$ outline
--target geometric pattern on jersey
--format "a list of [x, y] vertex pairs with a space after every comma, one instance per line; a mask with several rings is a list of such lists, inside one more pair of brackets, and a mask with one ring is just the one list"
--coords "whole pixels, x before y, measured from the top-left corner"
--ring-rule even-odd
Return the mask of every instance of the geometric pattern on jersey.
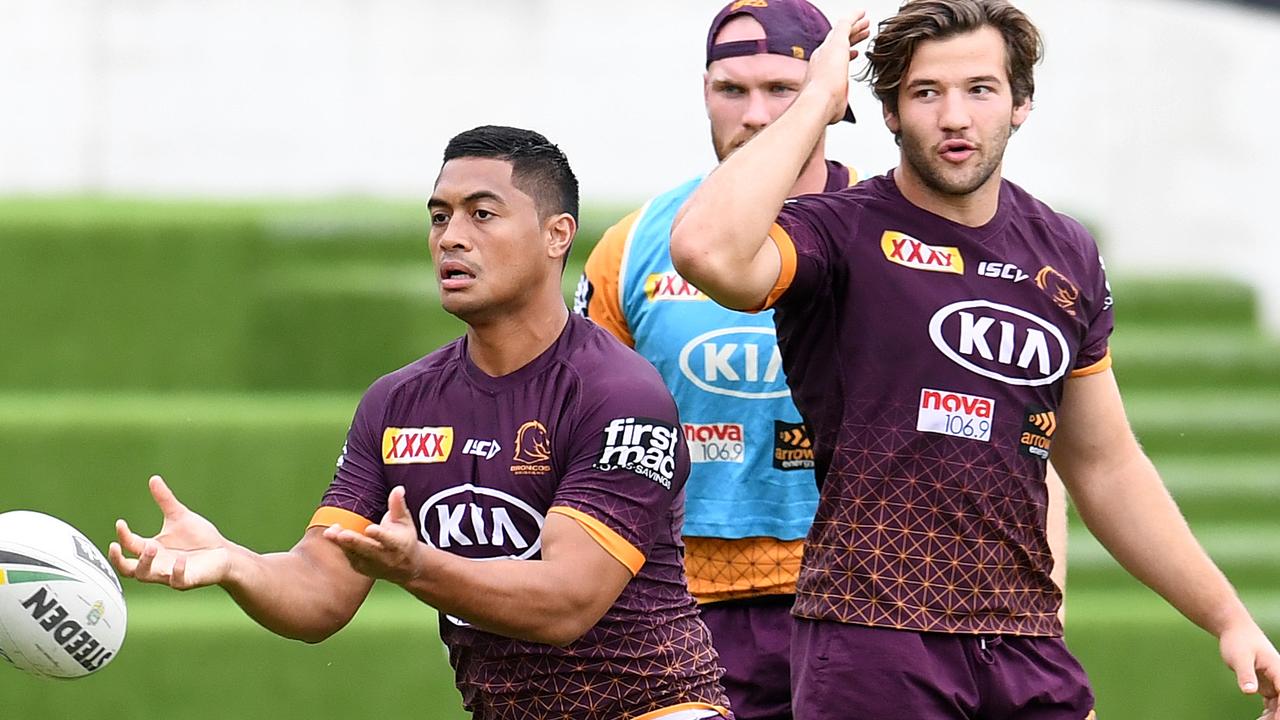
[[1001, 458], [1010, 448], [987, 445], [974, 454], [956, 454], [954, 449], [969, 440], [944, 437], [922, 441], [914, 430], [916, 406], [873, 407], [853, 404], [840, 437], [861, 440], [843, 444], [834, 454], [831, 474], [844, 480], [824, 495], [807, 542], [805, 566], [800, 576], [794, 613], [803, 617], [919, 631], [1057, 636], [1062, 631], [1056, 613], [1062, 599], [1058, 587], [1048, 578], [1053, 565], [1043, 527], [1047, 502], [1042, 483], [1003, 464]]
[[889, 174], [843, 191], [788, 200], [770, 233], [784, 261], [773, 306], [780, 345], [794, 400], [813, 429], [820, 501], [806, 544], [797, 591], [796, 614], [815, 619], [935, 632], [1058, 635], [1060, 594], [1049, 576], [1052, 565], [1045, 529], [1047, 453], [1067, 377], [1101, 371], [1110, 365], [1111, 299], [1095, 242], [1079, 223], [1050, 209], [1013, 184], [1002, 180], [996, 214], [982, 227], [966, 227], [919, 209], [904, 198]]
[[686, 548], [685, 559], [690, 591], [700, 603], [769, 595], [793, 595], [803, 552], [803, 540], [781, 541], [774, 538], [723, 539], [688, 536], [685, 540]]
[[714, 650], [684, 581], [679, 534], [688, 457], [680, 438], [676, 408], [653, 367], [605, 331], [583, 318], [571, 315], [562, 333], [545, 352], [514, 372], [494, 379], [471, 362], [465, 337], [373, 383], [357, 409], [334, 480], [321, 503], [322, 508], [342, 508], [375, 523], [383, 517], [390, 488], [401, 484], [420, 539], [440, 550], [475, 560], [539, 560], [542, 524], [553, 513], [569, 516], [635, 574], [598, 622], [565, 648], [501, 637], [442, 614], [439, 623], [441, 637], [449, 647], [460, 692], [477, 718], [615, 718], [690, 702], [724, 704]]

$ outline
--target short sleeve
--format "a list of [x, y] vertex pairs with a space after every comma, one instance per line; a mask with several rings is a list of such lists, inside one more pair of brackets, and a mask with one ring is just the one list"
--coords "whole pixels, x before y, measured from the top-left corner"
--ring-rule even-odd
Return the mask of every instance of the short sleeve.
[[829, 287], [836, 242], [848, 223], [840, 215], [831, 195], [813, 194], [786, 201], [768, 236], [777, 247], [781, 260], [779, 279], [760, 309], [766, 309], [781, 305], [796, 307], [823, 293]]
[[620, 274], [628, 237], [641, 212], [637, 211], [629, 215], [607, 230], [590, 254], [575, 294], [574, 312], [592, 320], [630, 347], [635, 345], [621, 302], [620, 287]]
[[566, 515], [578, 521], [597, 542], [634, 573], [638, 573], [652, 545], [661, 537], [672, 537], [677, 531], [672, 519], [673, 504], [681, 494], [689, 472], [689, 460], [674, 402], [656, 374], [650, 370], [638, 378], [613, 374], [604, 382], [593, 382], [583, 390], [583, 408], [570, 429], [568, 464], [557, 488], [550, 512]]
[[338, 460], [334, 477], [308, 527], [336, 524], [355, 530], [362, 530], [369, 525], [380, 521], [387, 509], [386, 502], [389, 491], [382, 472], [381, 435], [387, 398], [391, 383], [388, 378], [383, 378], [370, 387], [358, 405]]
[[1090, 247], [1094, 249], [1095, 255], [1090, 261], [1093, 271], [1089, 285], [1090, 302], [1085, 306], [1089, 312], [1088, 325], [1071, 376], [1078, 377], [1095, 374], [1110, 369], [1112, 362], [1109, 342], [1114, 326], [1114, 316], [1113, 299], [1110, 286], [1106, 276], [1105, 265], [1101, 257], [1096, 255], [1096, 246], [1090, 237]]

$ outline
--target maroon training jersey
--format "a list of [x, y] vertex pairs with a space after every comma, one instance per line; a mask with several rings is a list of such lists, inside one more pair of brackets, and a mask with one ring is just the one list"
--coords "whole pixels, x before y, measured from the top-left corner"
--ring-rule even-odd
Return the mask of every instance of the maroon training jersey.
[[606, 615], [585, 636], [563, 648], [511, 639], [472, 628], [464, 618], [442, 616], [440, 626], [466, 707], [477, 718], [627, 718], [684, 703], [727, 705], [717, 681], [720, 673], [707, 631], [686, 588], [679, 537], [688, 461], [674, 402], [650, 364], [589, 321], [573, 315], [555, 344], [523, 368], [499, 378], [487, 376], [469, 360], [465, 337], [375, 382], [359, 404], [336, 475], [312, 524], [326, 524], [337, 519], [380, 521], [390, 489], [402, 484], [423, 543], [477, 561], [500, 558], [539, 559], [541, 527], [548, 513], [561, 513], [577, 521], [635, 575]]
[[783, 273], [773, 295], [779, 343], [796, 404], [814, 431], [821, 500], [806, 546], [794, 612], [801, 617], [924, 631], [1058, 635], [1061, 594], [1049, 576], [1053, 563], [1046, 537], [1046, 462], [1066, 377], [1103, 371], [1110, 366], [1108, 340], [1113, 324], [1110, 293], [1095, 243], [1081, 224], [1048, 208], [1012, 183], [1002, 182], [997, 214], [983, 227], [968, 228], [913, 206], [900, 194], [891, 174], [836, 193], [805, 196], [787, 203], [771, 233], [783, 256]]

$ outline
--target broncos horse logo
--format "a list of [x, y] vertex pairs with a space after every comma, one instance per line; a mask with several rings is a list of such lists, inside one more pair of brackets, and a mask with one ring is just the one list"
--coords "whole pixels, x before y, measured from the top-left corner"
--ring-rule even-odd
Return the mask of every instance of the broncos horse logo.
[[1048, 293], [1053, 302], [1072, 316], [1077, 315], [1075, 307], [1080, 295], [1080, 291], [1076, 285], [1064, 275], [1050, 266], [1045, 266], [1036, 274], [1035, 281], [1037, 286]]

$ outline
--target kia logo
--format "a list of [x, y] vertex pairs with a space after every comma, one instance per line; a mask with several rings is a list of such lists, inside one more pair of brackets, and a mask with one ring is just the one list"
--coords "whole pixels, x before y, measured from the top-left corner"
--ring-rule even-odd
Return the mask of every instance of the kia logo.
[[1061, 331], [1052, 323], [1021, 309], [984, 300], [971, 300], [951, 304], [940, 309], [933, 316], [929, 325], [930, 336], [936, 348], [958, 365], [978, 375], [1017, 386], [1040, 386], [1053, 383], [1066, 374], [1070, 358], [1069, 346]]
[[746, 399], [767, 399], [788, 397], [789, 393], [782, 370], [782, 363], [774, 329], [767, 327], [734, 327], [711, 331], [695, 337], [684, 346], [679, 357], [679, 365], [685, 377], [696, 386], [706, 392]]
[[501, 490], [465, 484], [438, 492], [427, 499], [420, 508], [419, 519], [423, 540], [430, 546], [475, 560], [510, 559], [529, 559], [540, 550], [540, 534], [545, 518], [529, 504]]

